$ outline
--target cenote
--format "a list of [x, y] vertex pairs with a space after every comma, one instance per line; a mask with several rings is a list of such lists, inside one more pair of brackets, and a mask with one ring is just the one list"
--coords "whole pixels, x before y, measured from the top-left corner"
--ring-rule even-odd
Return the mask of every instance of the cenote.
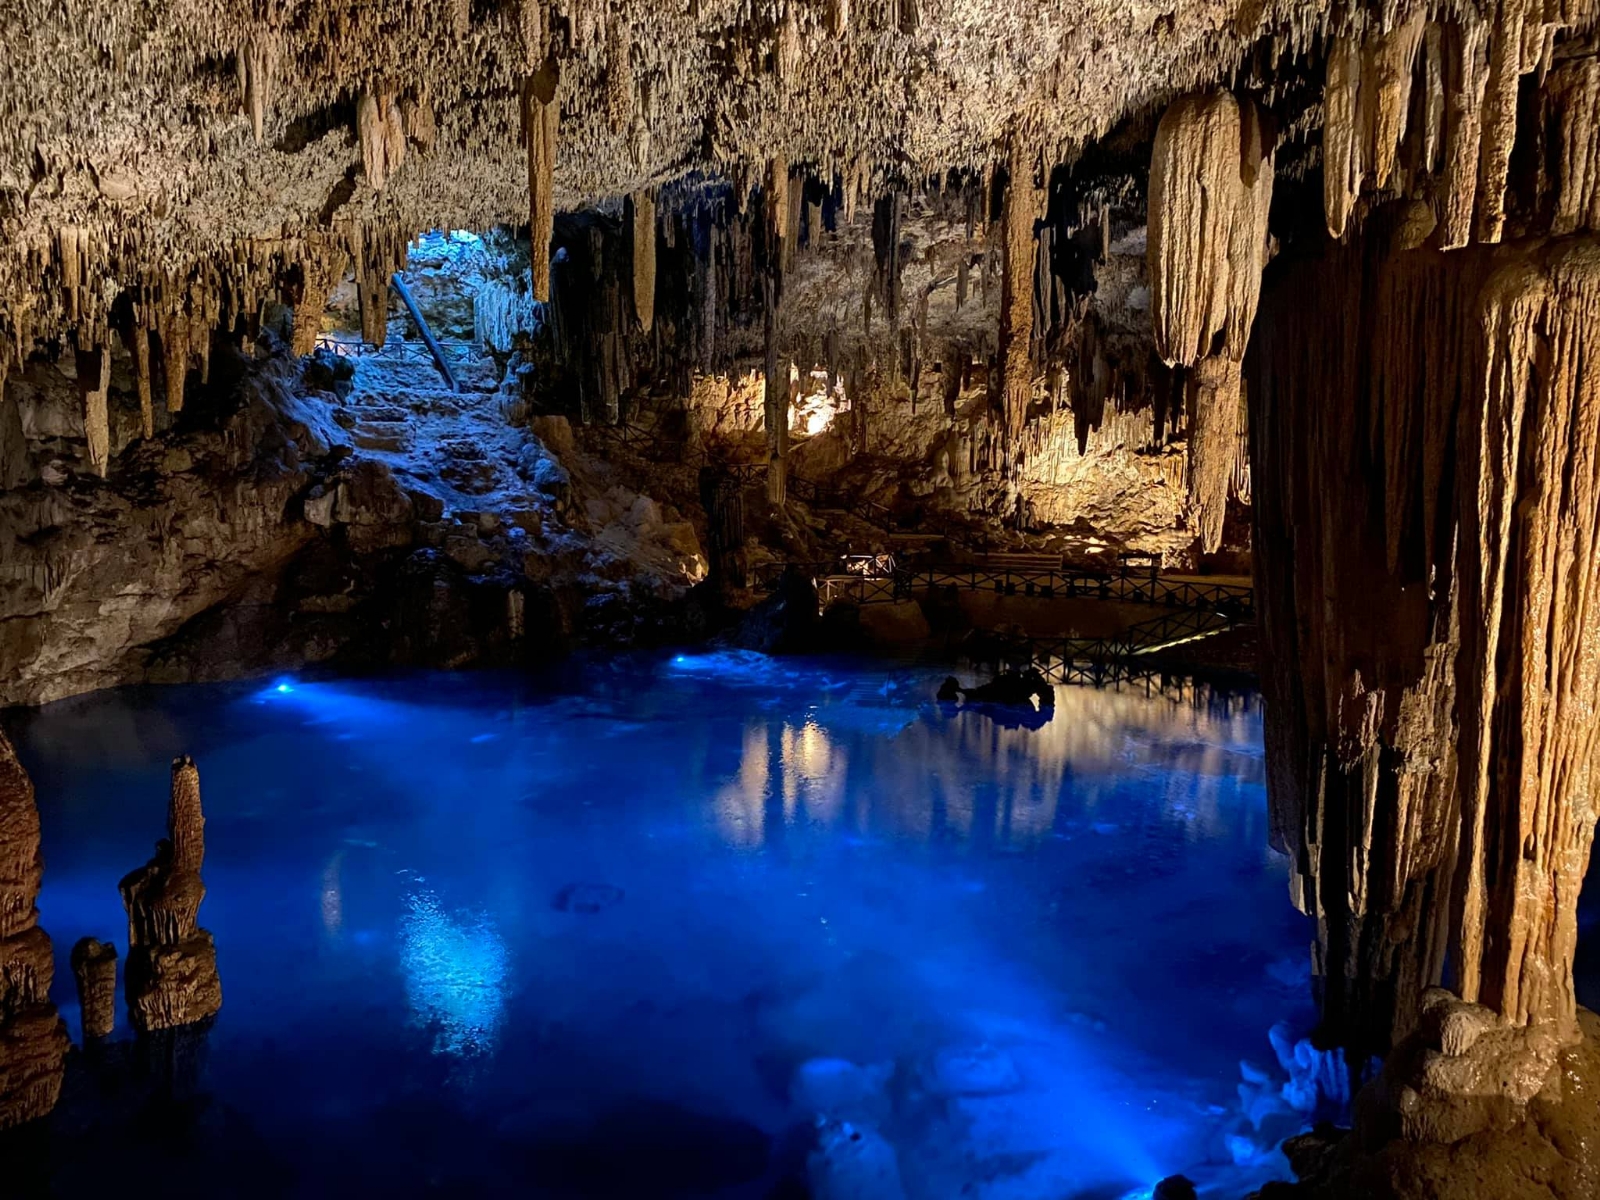
[[732, 653], [587, 660], [544, 678], [483, 673], [115, 690], [14, 715], [16, 746], [38, 789], [47, 872], [39, 906], [60, 958], [53, 997], [76, 1034], [78, 1016], [65, 949], [80, 930], [127, 945], [116, 879], [144, 858], [164, 812], [169, 759], [186, 750], [199, 762], [207, 816], [203, 923], [215, 933], [225, 1004], [212, 1026], [175, 1043], [128, 1041], [125, 1013], [110, 1045], [74, 1053], [61, 1106], [25, 1145], [35, 1174], [58, 1195], [87, 1195], [129, 1171], [214, 1195], [410, 1195], [844, 1197], [897, 1194], [866, 1182], [890, 1155], [907, 1199], [1134, 1196], [1181, 1170], [1210, 1194], [1236, 1196], [1285, 1169], [1274, 1147], [1310, 1117], [1316, 1063], [1293, 1081], [1273, 1048], [1309, 1028], [1308, 923], [1286, 902], [1286, 860], [1269, 849], [1258, 699], [1190, 684], [1058, 688], [1055, 716], [1040, 729], [1008, 728], [983, 711], [934, 703], [940, 670], [898, 665]]

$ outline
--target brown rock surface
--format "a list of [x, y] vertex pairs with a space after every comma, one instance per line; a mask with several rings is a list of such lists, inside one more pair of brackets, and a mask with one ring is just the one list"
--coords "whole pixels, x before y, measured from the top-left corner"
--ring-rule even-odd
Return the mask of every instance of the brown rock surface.
[[85, 937], [73, 946], [71, 960], [80, 1006], [84, 1042], [108, 1037], [115, 1029], [115, 1003], [117, 953], [112, 944]]
[[131, 1021], [138, 1032], [147, 1033], [200, 1022], [216, 1014], [223, 1000], [211, 934], [197, 925], [197, 916], [205, 891], [199, 872], [204, 856], [204, 822], [200, 804], [199, 775], [192, 759], [174, 759], [168, 817], [168, 837], [158, 844], [156, 855], [147, 865], [123, 878], [119, 886], [129, 918], [129, 957], [124, 981]]
[[54, 1108], [61, 1087], [68, 1040], [65, 1025], [47, 999], [53, 974], [53, 958], [49, 938], [37, 924], [36, 900], [43, 869], [39, 848], [39, 822], [32, 786], [8, 739], [0, 731], [0, 1130], [45, 1116]]

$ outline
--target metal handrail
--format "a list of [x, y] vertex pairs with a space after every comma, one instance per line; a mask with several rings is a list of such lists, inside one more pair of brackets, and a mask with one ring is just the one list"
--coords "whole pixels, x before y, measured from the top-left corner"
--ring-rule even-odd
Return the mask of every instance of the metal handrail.
[[[1248, 618], [1254, 614], [1253, 586], [1112, 573], [1073, 568], [1037, 569], [966, 567], [901, 567], [896, 570], [891, 587], [876, 586], [885, 581], [863, 580], [858, 602], [874, 602], [905, 598], [921, 590], [952, 587], [972, 591], [992, 591], [1000, 595], [1042, 598], [1089, 598], [1220, 613], [1232, 620]], [[770, 563], [757, 573], [757, 586], [775, 582], [790, 565], [820, 579], [841, 576], [840, 598], [849, 594], [848, 580], [852, 577], [836, 559], [818, 563]]]

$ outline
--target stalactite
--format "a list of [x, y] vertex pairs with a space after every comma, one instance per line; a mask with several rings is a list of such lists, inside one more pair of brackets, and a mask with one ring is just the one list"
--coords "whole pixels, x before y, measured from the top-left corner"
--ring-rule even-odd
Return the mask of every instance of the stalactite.
[[770, 504], [781, 508], [786, 499], [790, 367], [779, 351], [780, 314], [784, 289], [784, 271], [790, 219], [790, 190], [789, 167], [786, 160], [774, 159], [768, 163], [763, 201], [766, 248], [766, 271], [762, 282], [764, 307], [764, 422], [768, 451], [767, 496]]
[[514, 0], [516, 12], [518, 41], [522, 56], [522, 65], [530, 72], [537, 69], [546, 56], [549, 34], [549, 0]]
[[1471, 20], [1464, 24], [1449, 22], [1443, 26], [1443, 79], [1445, 91], [1445, 137], [1443, 189], [1439, 216], [1439, 245], [1446, 249], [1465, 247], [1471, 236], [1482, 134], [1482, 111], [1488, 76], [1488, 26]]
[[205, 852], [198, 772], [192, 760], [184, 756], [173, 761], [166, 839], [158, 843], [156, 855], [149, 863], [125, 877], [118, 886], [129, 918], [129, 953], [124, 984], [133, 1026], [142, 1033], [197, 1023], [215, 1015], [222, 1003], [212, 935], [196, 923], [206, 891], [199, 875]]
[[1034, 182], [1034, 159], [1017, 140], [1012, 143], [1002, 229], [1004, 265], [1002, 280], [1000, 337], [1001, 375], [1001, 424], [1008, 447], [1020, 437], [1031, 401], [1034, 372], [1032, 360], [1034, 253], [1035, 224], [1042, 211], [1042, 191]]
[[49, 937], [39, 926], [36, 903], [43, 873], [38, 812], [31, 783], [6, 736], [0, 730], [0, 1131], [46, 1116], [55, 1107], [61, 1088], [69, 1042], [66, 1028], [48, 999], [55, 964]]
[[606, 92], [606, 108], [609, 124], [613, 133], [619, 133], [628, 127], [635, 107], [635, 86], [626, 29], [622, 20], [613, 20], [610, 24], [607, 38], [605, 82]]
[[836, 38], [844, 36], [849, 27], [850, 21], [851, 0], [827, 0], [826, 11], [826, 24], [829, 33]]
[[130, 320], [124, 331], [124, 338], [133, 366], [140, 412], [142, 436], [146, 439], [154, 438], [154, 415], [152, 393], [152, 369], [149, 330], [137, 313]]
[[551, 243], [554, 225], [554, 195], [553, 186], [560, 112], [555, 96], [557, 80], [553, 70], [542, 70], [527, 81], [523, 91], [523, 126], [527, 149], [533, 293], [536, 302], [547, 303], [550, 299], [551, 277]]
[[1265, 304], [1250, 365], [1252, 477], [1264, 649], [1269, 780], [1275, 835], [1295, 855], [1296, 902], [1318, 919], [1325, 1037], [1364, 1053], [1381, 1053], [1417, 1021], [1423, 991], [1440, 981], [1448, 958], [1460, 990], [1515, 1024], [1544, 1021], [1570, 1028], [1576, 900], [1593, 832], [1594, 713], [1600, 704], [1600, 388], [1600, 244], [1574, 241], [1449, 251], [1418, 249], [1403, 211], [1277, 281], [1281, 304]]
[[357, 133], [361, 148], [363, 168], [368, 182], [374, 190], [382, 191], [390, 178], [398, 171], [404, 160], [407, 146], [405, 124], [400, 105], [394, 96], [386, 93], [375, 97], [364, 91], [357, 101]]
[[1464, 887], [1457, 972], [1462, 998], [1486, 1004], [1517, 1026], [1550, 1020], [1570, 1027], [1577, 1016], [1572, 968], [1577, 944], [1577, 901], [1589, 860], [1597, 813], [1591, 782], [1595, 777], [1600, 684], [1600, 365], [1600, 242], [1555, 243], [1534, 261], [1503, 266], [1488, 282], [1478, 302], [1485, 355], [1482, 388], [1472, 390], [1461, 414], [1463, 653], [1468, 665], [1461, 743]]
[[639, 192], [630, 197], [631, 224], [632, 296], [635, 310], [642, 330], [647, 334], [651, 332], [654, 322], [657, 263], [656, 256], [656, 208], [654, 198], [647, 192]]
[[270, 36], [257, 34], [249, 38], [237, 52], [238, 72], [242, 105], [251, 122], [256, 142], [262, 144], [267, 115], [271, 107], [277, 69], [278, 47], [276, 40]]
[[1361, 154], [1361, 134], [1365, 122], [1361, 107], [1363, 93], [1360, 85], [1361, 55], [1359, 43], [1349, 37], [1336, 38], [1328, 51], [1324, 92], [1323, 153], [1324, 206], [1328, 231], [1332, 237], [1343, 237], [1360, 190], [1364, 169]]
[[1380, 38], [1368, 39], [1364, 46], [1365, 59], [1362, 66], [1363, 90], [1371, 89], [1371, 99], [1363, 104], [1363, 115], [1368, 124], [1366, 155], [1376, 188], [1388, 187], [1399, 148], [1406, 134], [1410, 111], [1414, 61], [1421, 43], [1426, 23], [1424, 10], [1419, 8], [1405, 21]]
[[108, 400], [110, 372], [110, 346], [103, 336], [95, 344], [86, 349], [80, 347], [76, 354], [76, 368], [78, 387], [83, 405], [85, 433], [91, 469], [103, 479], [108, 473], [110, 456], [110, 434]]
[[1159, 123], [1152, 152], [1149, 201], [1148, 252], [1156, 349], [1166, 363], [1194, 367], [1187, 394], [1189, 421], [1189, 500], [1203, 549], [1212, 553], [1220, 547], [1235, 453], [1239, 398], [1239, 364], [1254, 320], [1269, 243], [1267, 225], [1273, 182], [1273, 147], [1259, 111], [1253, 103], [1240, 104], [1230, 93], [1217, 92], [1175, 101]]
[[1541, 95], [1544, 112], [1540, 127], [1552, 131], [1552, 160], [1545, 165], [1547, 174], [1541, 191], [1554, 197], [1551, 232], [1558, 235], [1600, 230], [1600, 56], [1591, 55], [1559, 64], [1551, 71]]
[[1198, 534], [1207, 551], [1215, 551], [1221, 544], [1231, 482], [1234, 475], [1241, 387], [1240, 363], [1224, 354], [1204, 358], [1189, 373], [1186, 381], [1189, 437], [1187, 490], [1190, 511], [1195, 514]]

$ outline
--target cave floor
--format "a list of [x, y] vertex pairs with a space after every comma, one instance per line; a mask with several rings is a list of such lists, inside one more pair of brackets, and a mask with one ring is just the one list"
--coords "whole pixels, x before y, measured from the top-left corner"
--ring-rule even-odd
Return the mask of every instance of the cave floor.
[[[116, 880], [146, 857], [164, 818], [166, 761], [184, 751], [199, 761], [208, 822], [203, 923], [216, 933], [225, 1004], [213, 1029], [172, 1046], [132, 1048], [123, 1019], [114, 1043], [74, 1057], [61, 1109], [21, 1147], [35, 1180], [63, 1197], [97, 1193], [114, 1179], [162, 1179], [166, 1195], [448, 1195], [972, 1198], [1125, 1197], [1180, 1169], [1221, 1197], [1284, 1171], [1271, 1144], [1302, 1117], [1287, 1110], [1268, 1028], [1309, 1022], [1305, 924], [1288, 905], [1284, 861], [1268, 850], [1259, 710], [1253, 697], [1060, 688], [1055, 718], [1034, 732], [932, 704], [938, 669], [715, 654], [587, 661], [539, 681], [492, 674], [117, 690], [8, 718], [40, 796], [48, 868], [40, 908], [61, 960], [54, 995], [77, 1036], [67, 951], [85, 933], [126, 943]], [[1240, 1094], [1242, 1058], [1260, 1070]]]

